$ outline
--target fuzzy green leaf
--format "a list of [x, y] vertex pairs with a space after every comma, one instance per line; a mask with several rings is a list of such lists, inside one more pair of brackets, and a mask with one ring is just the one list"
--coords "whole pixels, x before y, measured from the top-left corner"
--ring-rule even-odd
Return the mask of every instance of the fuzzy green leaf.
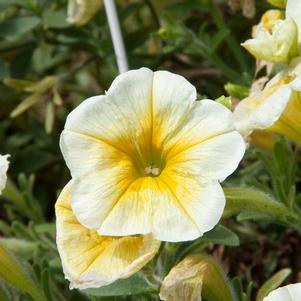
[[264, 297], [265, 297], [272, 291], [280, 286], [287, 277], [291, 274], [291, 270], [289, 269], [283, 269], [281, 270], [275, 274], [262, 285], [259, 290], [256, 297], [256, 301], [263, 301]]
[[37, 301], [47, 301], [44, 295], [21, 266], [18, 262], [16, 258], [11, 254], [0, 244], [0, 278], [4, 279], [9, 284], [23, 292], [30, 294], [33, 299]]
[[126, 279], [117, 280], [113, 284], [106, 286], [98, 288], [92, 289], [87, 289], [83, 291], [89, 295], [101, 297], [102, 296], [118, 296], [135, 295], [145, 293], [155, 292], [156, 290], [147, 280], [138, 273]]

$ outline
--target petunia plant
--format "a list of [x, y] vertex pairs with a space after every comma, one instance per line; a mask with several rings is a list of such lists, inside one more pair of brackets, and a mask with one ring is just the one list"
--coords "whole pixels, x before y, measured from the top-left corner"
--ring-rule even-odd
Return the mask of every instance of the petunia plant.
[[9, 301], [300, 301], [301, 174], [300, 155], [301, 131], [301, 82], [300, 23], [301, 9], [299, 0], [273, 0], [251, 1], [242, 0], [116, 1], [67, 0], [19, 1], [1, 0], [0, 5], [0, 202], [0, 300]]

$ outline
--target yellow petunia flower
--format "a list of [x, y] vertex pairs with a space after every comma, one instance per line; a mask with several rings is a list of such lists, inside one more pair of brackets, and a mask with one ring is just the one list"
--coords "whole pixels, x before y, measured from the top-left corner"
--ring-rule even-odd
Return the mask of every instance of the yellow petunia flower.
[[292, 284], [282, 287], [279, 288], [271, 292], [268, 296], [263, 299], [263, 301], [300, 301], [301, 299], [301, 283], [295, 283], [297, 284]]
[[57, 236], [56, 238], [58, 250], [61, 258], [65, 276], [70, 282], [70, 288], [77, 288], [81, 289], [101, 287], [109, 284], [119, 279], [127, 278], [135, 273], [154, 257], [160, 247], [160, 243], [149, 236], [113, 237], [98, 235], [96, 231], [90, 230], [79, 223], [73, 213], [70, 204], [71, 193], [73, 184], [71, 180], [65, 187], [61, 193], [55, 205]]
[[197, 96], [195, 88], [181, 76], [164, 71], [153, 72], [145, 67], [119, 75], [113, 82], [106, 95], [93, 97], [86, 100], [69, 115], [60, 142], [61, 149], [74, 181], [71, 193], [71, 207], [78, 221], [87, 228], [96, 230], [100, 235], [123, 236], [138, 234], [153, 234], [156, 239], [164, 241], [182, 241], [195, 239], [214, 227], [221, 217], [225, 204], [225, 198], [220, 183], [236, 169], [245, 151], [245, 144], [240, 134], [235, 130], [231, 111], [222, 105], [210, 100], [195, 101]]
[[300, 96], [301, 88], [301, 76], [292, 76], [292, 72], [288, 70], [280, 73], [267, 84], [263, 91], [251, 95], [239, 103], [234, 112], [234, 117], [237, 129], [244, 137], [248, 137], [255, 129], [267, 129], [270, 131], [282, 134], [297, 142], [301, 142], [301, 124], [300, 126], [301, 110]]
[[9, 155], [0, 155], [0, 196], [1, 194], [1, 193], [5, 187], [7, 179], [7, 172], [9, 164], [9, 163], [8, 159]]

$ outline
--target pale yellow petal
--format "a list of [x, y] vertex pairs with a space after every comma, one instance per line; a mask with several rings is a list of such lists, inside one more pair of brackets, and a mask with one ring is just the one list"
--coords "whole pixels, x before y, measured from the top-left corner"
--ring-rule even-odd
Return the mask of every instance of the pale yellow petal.
[[166, 155], [166, 167], [177, 170], [183, 174], [198, 176], [202, 181], [218, 180], [222, 181], [236, 169], [245, 152], [245, 144], [240, 134], [234, 130], [233, 114], [223, 106], [212, 101], [207, 100], [200, 102], [195, 115], [192, 115], [190, 121], [185, 124], [178, 134], [171, 138], [169, 142], [170, 147]]
[[102, 223], [110, 211], [121, 196], [134, 179], [134, 175], [135, 169], [132, 162], [127, 155], [110, 145], [85, 134], [81, 134], [67, 130], [64, 130], [61, 137], [61, 148], [65, 156], [68, 167], [70, 168], [72, 177], [75, 183], [72, 188], [71, 195], [71, 205], [74, 213], [79, 221], [88, 228], [97, 229]]
[[186, 123], [190, 116], [191, 110], [195, 104], [196, 96], [196, 88], [188, 82], [184, 77], [165, 71], [158, 71], [154, 73], [152, 95], [152, 115], [153, 121], [152, 142], [155, 147], [160, 148], [165, 141], [176, 131]]
[[222, 181], [237, 169], [238, 165], [244, 154], [245, 150], [245, 143], [241, 135], [238, 132], [234, 131], [221, 135], [219, 135], [210, 139], [206, 140], [201, 143], [194, 145], [176, 154], [167, 161], [166, 170], [173, 170], [187, 176], [197, 176], [201, 182], [209, 182], [212, 180], [217, 180]]
[[79, 223], [72, 212], [70, 205], [70, 190], [73, 185], [71, 181], [62, 191], [57, 201], [56, 206], [57, 244], [60, 256], [62, 261], [65, 277], [71, 282], [70, 287], [83, 289], [107, 285], [118, 279], [127, 278], [142, 268], [147, 262], [153, 258], [159, 249], [160, 243], [149, 236], [116, 237], [100, 236], [94, 231], [87, 229]]
[[158, 178], [154, 177], [146, 177], [138, 179], [133, 183], [115, 206], [99, 229], [99, 233], [107, 235], [131, 235], [137, 233], [152, 233], [156, 239], [164, 241], [177, 241], [192, 240], [202, 235], [194, 220], [190, 218], [182, 204], [182, 200], [176, 199], [171, 188]]
[[301, 44], [301, 1], [299, 0], [287, 0], [286, 12], [286, 16], [289, 17], [293, 18], [296, 23], [298, 27], [299, 37], [298, 35], [299, 47]]
[[222, 214], [225, 204], [225, 199], [222, 188], [218, 182], [212, 182], [204, 184], [199, 181], [197, 177], [186, 176], [178, 173], [168, 171], [164, 171], [160, 177], [150, 177], [138, 179], [134, 182], [115, 206], [106, 219], [100, 229], [98, 233], [108, 235], [131, 235], [137, 233], [152, 233], [157, 240], [168, 241], [174, 242], [192, 240], [203, 235], [203, 233], [212, 229], [218, 222]]
[[185, 150], [190, 147], [201, 143], [216, 136], [236, 130], [235, 129], [233, 119], [232, 112], [222, 105], [212, 100], [206, 99], [207, 100], [195, 101], [194, 104], [186, 118], [177, 129], [165, 139], [164, 149], [167, 157], [171, 157], [177, 153]]
[[295, 78], [288, 75], [284, 72], [281, 72], [272, 79], [266, 86], [263, 91], [250, 96], [239, 103], [234, 112], [234, 118], [237, 130], [246, 137], [251, 134], [253, 130], [260, 129], [266, 129], [283, 134], [282, 130], [286, 131], [281, 124], [287, 124], [293, 128], [295, 123], [298, 129], [298, 115], [300, 111], [300, 101], [299, 96], [301, 89], [301, 76]]
[[257, 94], [244, 99], [239, 103], [234, 112], [234, 117], [237, 129], [243, 136], [247, 137], [253, 130], [258, 129], [263, 129], [267, 128], [271, 126], [278, 120], [285, 109], [289, 100], [291, 96], [292, 90], [289, 85], [282, 85], [284, 86], [267, 88], [261, 92]]
[[76, 183], [72, 192], [72, 207], [75, 214], [82, 224], [90, 228], [97, 229], [111, 209], [137, 175], [140, 169], [144, 170], [145, 166], [141, 166], [144, 162], [143, 156], [150, 148], [151, 127], [150, 106], [153, 72], [145, 68], [128, 72], [117, 77], [113, 82], [106, 96], [96, 96], [85, 101], [73, 111], [69, 115], [66, 122], [65, 129], [62, 134], [60, 143], [61, 149], [72, 176]]
[[[173, 196], [178, 203], [182, 206], [183, 210], [195, 224], [199, 230], [201, 236], [206, 232], [212, 229], [219, 221], [222, 215], [225, 205], [225, 197], [220, 184], [216, 181], [210, 181], [204, 184], [200, 179], [198, 175], [194, 176], [186, 174], [182, 172], [167, 169], [162, 175], [161, 180], [167, 188], [168, 187], [173, 192]], [[178, 235], [178, 240], [189, 240], [185, 238], [185, 234]]]
[[[74, 110], [69, 114], [64, 129], [90, 136], [100, 141], [111, 145], [136, 158], [140, 157], [142, 152], [150, 146], [151, 128], [151, 103], [153, 72], [145, 67], [138, 70], [133, 70], [120, 75], [115, 79], [105, 96], [98, 96], [92, 97], [84, 101]], [[67, 153], [64, 159], [68, 159]]]

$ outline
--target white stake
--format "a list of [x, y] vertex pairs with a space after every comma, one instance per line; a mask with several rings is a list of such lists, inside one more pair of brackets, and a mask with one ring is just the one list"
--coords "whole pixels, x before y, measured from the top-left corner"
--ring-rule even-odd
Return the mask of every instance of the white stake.
[[107, 17], [109, 25], [110, 31], [116, 57], [119, 73], [123, 73], [129, 70], [128, 65], [128, 64], [123, 40], [121, 32], [120, 25], [118, 17], [114, 0], [104, 0], [104, 3]]

